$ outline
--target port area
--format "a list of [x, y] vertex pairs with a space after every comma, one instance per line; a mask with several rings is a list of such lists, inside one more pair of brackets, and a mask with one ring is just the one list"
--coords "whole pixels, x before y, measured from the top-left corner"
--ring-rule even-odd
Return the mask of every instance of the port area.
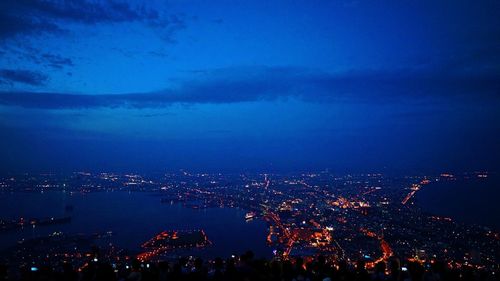
[[124, 255], [122, 250], [117, 248], [111, 244], [112, 232], [87, 234], [67, 234], [60, 232], [55, 232], [47, 236], [20, 240], [14, 246], [0, 250], [0, 263], [19, 265], [23, 267], [38, 266], [56, 267], [61, 265], [61, 263], [67, 263], [71, 264], [77, 268], [82, 268], [91, 258], [107, 260], [111, 262], [115, 262], [122, 259]]
[[172, 251], [190, 249], [201, 249], [211, 245], [211, 243], [204, 230], [170, 230], [166, 231], [163, 231], [141, 245], [141, 246], [145, 251], [136, 256], [139, 261], [154, 261], [165, 254]]

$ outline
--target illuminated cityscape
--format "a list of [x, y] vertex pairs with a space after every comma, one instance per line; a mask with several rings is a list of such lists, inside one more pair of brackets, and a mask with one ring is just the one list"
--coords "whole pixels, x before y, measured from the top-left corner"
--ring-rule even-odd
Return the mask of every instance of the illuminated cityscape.
[[[454, 269], [471, 268], [496, 272], [500, 263], [500, 234], [493, 228], [456, 221], [451, 218], [426, 212], [418, 202], [419, 194], [427, 189], [438, 188], [440, 184], [455, 184], [459, 182], [481, 183], [497, 176], [486, 172], [478, 172], [454, 175], [446, 173], [436, 175], [391, 177], [380, 174], [356, 174], [338, 175], [325, 171], [314, 173], [280, 174], [221, 174], [181, 172], [153, 175], [78, 172], [66, 175], [46, 174], [27, 174], [1, 178], [1, 193], [32, 193], [42, 196], [52, 193], [63, 193], [70, 198], [87, 194], [104, 193], [148, 194], [157, 205], [176, 205], [200, 211], [217, 208], [242, 209], [240, 220], [249, 223], [255, 220], [265, 221], [267, 234], [253, 239], [265, 241], [269, 249], [270, 258], [283, 261], [300, 257], [316, 258], [322, 255], [333, 262], [343, 260], [353, 267], [362, 259], [368, 269], [374, 269], [377, 263], [388, 262], [397, 256], [404, 264], [413, 262], [426, 265], [445, 261], [447, 266]], [[2, 255], [7, 263], [18, 266], [43, 265], [56, 265], [62, 261], [72, 263], [83, 271], [94, 258], [111, 262], [119, 267], [132, 266], [133, 259], [147, 264], [173, 259], [194, 253], [203, 254], [204, 249], [213, 247], [210, 237], [214, 234], [200, 229], [183, 230], [169, 229], [156, 233], [149, 233], [151, 238], [146, 241], [136, 241], [139, 250], [131, 251], [113, 242], [113, 237], [121, 235], [104, 229], [102, 233], [82, 233], [77, 235], [55, 232], [49, 235], [20, 241], [15, 247], [4, 250]], [[25, 228], [41, 228], [73, 222], [69, 215], [66, 219], [1, 219], [2, 232], [6, 233]], [[79, 212], [75, 206], [62, 206], [68, 214]], [[239, 236], [238, 231], [227, 224], [226, 231]]]

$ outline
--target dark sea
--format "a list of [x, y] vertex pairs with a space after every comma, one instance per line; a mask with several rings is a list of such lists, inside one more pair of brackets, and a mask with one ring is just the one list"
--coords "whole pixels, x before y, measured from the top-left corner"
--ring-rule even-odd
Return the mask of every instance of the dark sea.
[[498, 175], [494, 174], [484, 179], [477, 178], [464, 180], [459, 178], [455, 181], [451, 181], [432, 183], [426, 186], [417, 193], [417, 202], [424, 210], [433, 214], [441, 215], [450, 217], [457, 221], [467, 223], [487, 226], [500, 231], [500, 183]]
[[[81, 233], [101, 233], [109, 231], [113, 232], [112, 242], [118, 246], [133, 251], [140, 251], [139, 245], [163, 230], [181, 230], [204, 229], [209, 239], [213, 244], [196, 255], [208, 257], [227, 257], [233, 254], [240, 254], [248, 250], [253, 250], [257, 257], [272, 257], [272, 250], [266, 244], [267, 227], [265, 221], [258, 219], [248, 222], [244, 219], [245, 211], [233, 208], [219, 208], [197, 209], [188, 208], [178, 204], [161, 204], [159, 195], [143, 192], [97, 192], [88, 194], [59, 192], [54, 191], [41, 193], [26, 193], [22, 192], [8, 193], [0, 193], [0, 217], [4, 219], [35, 218], [72, 216], [72, 221], [67, 224], [31, 227], [5, 232], [0, 232], [0, 250], [15, 244], [17, 240], [33, 238], [47, 235], [56, 231], [70, 234]], [[73, 210], [67, 210], [66, 206], [73, 206]]]

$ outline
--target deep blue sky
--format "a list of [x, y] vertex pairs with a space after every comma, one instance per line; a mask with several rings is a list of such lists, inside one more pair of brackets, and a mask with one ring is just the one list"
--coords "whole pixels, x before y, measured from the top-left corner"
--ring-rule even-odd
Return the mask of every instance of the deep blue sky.
[[201, 170], [295, 170], [328, 168], [345, 171], [401, 171], [498, 170], [500, 155], [500, 1], [143, 1], [82, 1], [2, 0], [0, 4], [0, 171], [143, 170], [153, 171], [183, 168]]

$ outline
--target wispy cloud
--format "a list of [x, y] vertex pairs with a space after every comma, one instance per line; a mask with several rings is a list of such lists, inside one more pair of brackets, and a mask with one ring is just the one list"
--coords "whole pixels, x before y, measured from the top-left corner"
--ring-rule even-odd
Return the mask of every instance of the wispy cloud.
[[[182, 82], [177, 87], [155, 92], [116, 94], [99, 94], [91, 95], [43, 92], [0, 92], [0, 104], [33, 108], [64, 109], [69, 108], [118, 107], [151, 108], [168, 106], [175, 103], [188, 104], [221, 104], [260, 101], [268, 101], [291, 98], [312, 102], [352, 101], [357, 102], [373, 101], [382, 102], [426, 98], [467, 99], [473, 101], [498, 100], [500, 91], [500, 81], [496, 75], [473, 75], [447, 74], [409, 70], [391, 71], [377, 71], [349, 72], [334, 74], [291, 67], [244, 67], [240, 68], [221, 69], [202, 74], [196, 79]], [[41, 80], [27, 75], [17, 77], [33, 84]]]
[[58, 54], [41, 54], [37, 46], [29, 39], [46, 38], [48, 34], [60, 37], [73, 34], [73, 28], [77, 25], [83, 25], [95, 28], [100, 24], [140, 23], [156, 31], [156, 34], [166, 42], [175, 42], [174, 36], [176, 32], [186, 27], [184, 16], [169, 13], [163, 10], [148, 8], [147, 4], [132, 4], [126, 1], [112, 0], [103, 1], [81, 0], [65, 0], [61, 1], [47, 0], [9, 0], [0, 2], [0, 46], [19, 57], [38, 64], [42, 63], [53, 68], [60, 68], [73, 65], [73, 61]]
[[148, 24], [155, 25], [168, 24], [168, 20], [160, 17], [159, 13], [154, 10], [149, 10], [143, 6], [139, 7], [134, 7], [125, 2], [111, 1], [104, 1], [100, 2], [80, 0], [51, 1], [47, 0], [17, 0], [15, 1], [1, 1], [0, 6], [0, 38], [4, 39], [21, 34], [26, 34], [56, 32], [60, 32], [66, 30], [64, 24], [68, 22], [87, 24], [140, 21]]
[[66, 66], [74, 66], [73, 62], [70, 58], [62, 57], [61, 55], [55, 54], [46, 53], [42, 55], [41, 56], [49, 66], [60, 69]]
[[29, 85], [34, 86], [39, 86], [44, 84], [48, 80], [47, 76], [41, 73], [27, 70], [4, 69], [0, 69], [0, 84], [7, 84], [11, 85], [15, 83], [20, 83]]
[[[73, 34], [74, 28], [79, 25], [95, 29], [104, 24], [118, 24], [139, 23], [152, 30], [167, 43], [175, 42], [174, 35], [177, 31], [186, 28], [185, 17], [181, 15], [171, 14], [162, 9], [153, 9], [142, 3], [132, 3], [125, 0], [94, 1], [90, 0], [8, 0], [0, 2], [0, 46], [4, 50], [0, 54], [4, 56], [4, 60], [10, 60], [11, 64], [28, 63], [33, 63], [56, 70], [61, 70], [65, 68], [74, 66], [74, 57], [68, 57], [67, 54], [44, 50], [36, 40], [53, 36], [63, 38]], [[26, 78], [30, 75], [18, 71], [17, 73], [7, 72], [3, 73], [4, 78], [2, 83], [20, 82], [34, 86], [38, 86], [43, 84], [45, 76], [51, 76], [48, 72], [40, 76], [31, 75], [32, 79]]]

